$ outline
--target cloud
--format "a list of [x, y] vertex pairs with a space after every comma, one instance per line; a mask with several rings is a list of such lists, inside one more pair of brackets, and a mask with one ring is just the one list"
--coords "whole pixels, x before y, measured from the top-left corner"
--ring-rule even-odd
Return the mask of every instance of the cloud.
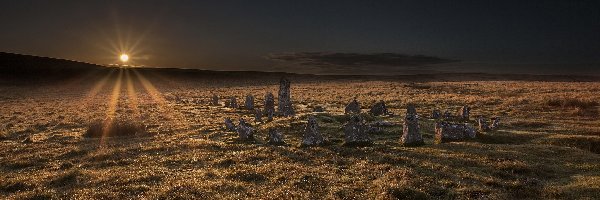
[[409, 55], [393, 53], [375, 53], [371, 54], [349, 53], [312, 52], [297, 52], [295, 53], [272, 53], [267, 56], [268, 59], [295, 63], [302, 65], [321, 66], [363, 66], [367, 65], [382, 66], [417, 66], [456, 62], [459, 60], [446, 59], [437, 57], [421, 55]]

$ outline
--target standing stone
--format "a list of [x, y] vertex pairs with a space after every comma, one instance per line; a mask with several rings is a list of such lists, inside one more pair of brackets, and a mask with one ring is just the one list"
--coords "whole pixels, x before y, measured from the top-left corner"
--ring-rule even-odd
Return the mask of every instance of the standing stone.
[[269, 128], [269, 130], [268, 134], [269, 134], [267, 139], [268, 141], [267, 143], [271, 145], [284, 145], [285, 143], [283, 139], [283, 135], [277, 129], [273, 128]]
[[438, 122], [435, 126], [435, 142], [436, 144], [454, 141], [462, 141], [468, 139], [472, 139], [476, 137], [476, 133], [475, 129], [470, 126], [466, 123], [462, 124], [456, 124], [444, 122]]
[[214, 106], [218, 106], [219, 104], [219, 97], [217, 95], [213, 95], [211, 100], [211, 104], [210, 105]]
[[489, 131], [490, 129], [490, 127], [487, 121], [483, 117], [479, 117], [477, 120], [478, 124], [478, 127], [479, 131]]
[[284, 77], [282, 77], [280, 81], [280, 86], [278, 96], [278, 113], [283, 116], [291, 116], [295, 115], [295, 112], [291, 101], [290, 88], [290, 81]]
[[320, 133], [318, 129], [318, 125], [315, 117], [311, 115], [308, 119], [308, 122], [305, 128], [303, 138], [301, 145], [302, 146], [318, 146], [322, 145], [326, 142], [325, 141], [323, 137]]
[[345, 108], [345, 114], [357, 114], [361, 112], [361, 110], [359, 102], [355, 99], [353, 101], [348, 104]]
[[253, 134], [254, 129], [247, 124], [244, 119], [240, 119], [239, 125], [237, 127], [237, 132], [241, 140], [252, 140], [254, 139]]
[[344, 130], [345, 137], [345, 141], [344, 146], [367, 146], [372, 144], [372, 142], [367, 132], [367, 128], [364, 123], [362, 118], [358, 115], [353, 115], [345, 125]]
[[237, 108], [239, 107], [237, 103], [236, 97], [235, 96], [231, 96], [233, 97], [229, 97], [231, 98], [227, 101], [225, 106], [231, 108]]
[[492, 123], [490, 127], [490, 129], [494, 130], [498, 129], [500, 124], [500, 120], [499, 117], [494, 117], [496, 118], [492, 118]]
[[404, 120], [403, 129], [403, 135], [402, 135], [400, 143], [404, 146], [416, 146], [423, 145], [424, 141], [422, 135], [421, 135], [419, 126], [418, 121], [418, 116], [415, 108], [411, 105], [409, 105], [407, 109], [407, 113], [406, 116]]
[[225, 120], [224, 121], [226, 130], [231, 131], [236, 131], [236, 127], [235, 126], [231, 120], [230, 118], [225, 118]]
[[249, 94], [246, 96], [245, 103], [245, 108], [248, 110], [254, 110], [254, 96]]
[[468, 120], [469, 118], [470, 113], [470, 109], [469, 107], [465, 105], [466, 106], [462, 106], [459, 110], [457, 115], [459, 115], [457, 116], [463, 120]]
[[388, 111], [383, 100], [382, 100], [377, 103], [373, 105], [370, 111], [371, 114], [375, 116], [383, 115], [388, 114]]
[[444, 120], [445, 119], [449, 119], [453, 118], [452, 113], [448, 110], [446, 110], [443, 115]]
[[265, 95], [264, 112], [262, 113], [268, 117], [267, 121], [272, 121], [275, 110], [274, 101], [274, 95], [270, 92]]
[[435, 108], [432, 112], [431, 117], [433, 119], [440, 119], [442, 116], [442, 114], [440, 110], [436, 109]]
[[260, 109], [256, 108], [255, 111], [255, 122], [262, 122], [262, 111]]

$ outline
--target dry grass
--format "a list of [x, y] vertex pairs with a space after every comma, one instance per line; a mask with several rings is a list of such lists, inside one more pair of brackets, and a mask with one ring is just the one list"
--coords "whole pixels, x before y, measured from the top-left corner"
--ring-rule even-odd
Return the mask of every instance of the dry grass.
[[[593, 103], [600, 101], [599, 83], [508, 82], [434, 82], [413, 84], [396, 81], [329, 80], [292, 78], [292, 96], [298, 115], [290, 118], [276, 117], [273, 122], [257, 123], [253, 122], [253, 112], [208, 105], [213, 94], [242, 97], [249, 93], [257, 96], [257, 106], [261, 108], [265, 92], [277, 92], [278, 79], [248, 80], [201, 80], [181, 82], [164, 77], [146, 75], [156, 91], [149, 90], [135, 77], [131, 88], [124, 81], [119, 96], [113, 95], [114, 79], [97, 88], [98, 80], [91, 79], [89, 83], [37, 86], [3, 87], [0, 96], [0, 122], [4, 137], [0, 143], [0, 199], [124, 199], [137, 198], [160, 199], [390, 199], [528, 199], [596, 199], [600, 197], [600, 156], [597, 149], [600, 136], [600, 122], [598, 118], [569, 113], [578, 108], [589, 110], [598, 106]], [[499, 130], [483, 133], [475, 140], [434, 145], [433, 120], [425, 119], [433, 109], [455, 111], [464, 104], [472, 106], [472, 116], [501, 117], [503, 126]], [[376, 117], [365, 115], [367, 123], [383, 120], [396, 124], [371, 135], [374, 144], [367, 147], [343, 147], [342, 125], [348, 120], [343, 114], [344, 106], [355, 97], [360, 101], [364, 112], [375, 102], [383, 99], [394, 116]], [[115, 119], [131, 119], [128, 124], [143, 125], [145, 131], [155, 137], [137, 137], [90, 139], [84, 137], [89, 129], [98, 131], [96, 126], [88, 126], [89, 120], [106, 118], [108, 108], [114, 107]], [[399, 144], [405, 108], [410, 103], [415, 104], [421, 116], [420, 124], [426, 145], [419, 147], [403, 147]], [[304, 124], [308, 115], [316, 115], [321, 131], [331, 143], [323, 147], [299, 148]], [[225, 131], [222, 123], [225, 116], [237, 120], [243, 116], [256, 130], [254, 144], [236, 141], [237, 133]], [[265, 139], [270, 127], [277, 127], [285, 136], [287, 146], [268, 146]], [[580, 101], [561, 101], [559, 106], [550, 105], [547, 100], [555, 97], [568, 97]], [[126, 135], [135, 131], [118, 128], [113, 135]], [[312, 113], [314, 106], [323, 106], [327, 113]], [[109, 99], [119, 99], [115, 105]]]

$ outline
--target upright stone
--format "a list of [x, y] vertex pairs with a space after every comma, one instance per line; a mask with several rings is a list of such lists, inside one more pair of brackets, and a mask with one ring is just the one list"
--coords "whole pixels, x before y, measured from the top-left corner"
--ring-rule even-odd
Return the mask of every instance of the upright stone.
[[434, 119], [440, 119], [442, 116], [442, 114], [440, 110], [436, 109], [434, 109], [431, 114], [431, 118]]
[[254, 96], [250, 94], [249, 93], [246, 97], [245, 102], [245, 109], [250, 110], [254, 110]]
[[470, 109], [469, 107], [465, 105], [466, 106], [462, 106], [459, 110], [457, 115], [459, 115], [457, 116], [463, 120], [468, 120], [469, 118], [470, 113]]
[[361, 110], [359, 102], [355, 99], [349, 103], [345, 108], [345, 114], [357, 114], [361, 112]]
[[262, 113], [268, 117], [267, 121], [272, 121], [275, 110], [274, 101], [274, 95], [270, 92], [265, 95], [264, 112]]
[[237, 103], [236, 97], [234, 96], [232, 96], [226, 103], [226, 107], [233, 108], [234, 108], [234, 109], [239, 107]]
[[236, 127], [235, 126], [230, 118], [225, 118], [225, 120], [224, 121], [226, 130], [231, 131], [236, 131]]
[[500, 124], [500, 118], [498, 117], [494, 117], [496, 118], [492, 118], [492, 123], [490, 127], [490, 129], [495, 130], [499, 128]]
[[382, 100], [377, 103], [373, 105], [370, 111], [371, 114], [375, 116], [383, 115], [388, 114], [388, 111], [383, 100]]
[[240, 119], [239, 125], [237, 127], [237, 132], [241, 140], [252, 140], [254, 139], [253, 134], [254, 129], [247, 124], [244, 119]]
[[418, 122], [418, 116], [415, 107], [411, 105], [410, 104], [407, 108], [407, 112], [406, 116], [404, 120], [403, 129], [403, 135], [402, 135], [400, 143], [404, 146], [416, 146], [423, 145], [424, 141], [422, 135], [420, 134], [420, 130]]
[[218, 106], [219, 104], [219, 97], [217, 95], [213, 95], [211, 101], [211, 105], [214, 106]]
[[260, 109], [256, 108], [255, 111], [255, 122], [262, 122], [262, 111]]
[[368, 135], [367, 131], [367, 127], [364, 123], [362, 118], [358, 115], [353, 115], [345, 125], [344, 130], [345, 137], [345, 141], [344, 146], [367, 146], [372, 144], [372, 141]]
[[303, 138], [301, 145], [302, 146], [317, 146], [325, 144], [325, 140], [321, 134], [320, 134], [317, 122], [315, 117], [311, 116], [308, 118], [308, 122], [305, 128]]
[[283, 135], [277, 129], [273, 128], [269, 128], [268, 136], [267, 141], [268, 141], [267, 143], [271, 145], [284, 145], [285, 143], [283, 137]]
[[489, 131], [490, 129], [490, 127], [487, 121], [487, 120], [482, 117], [477, 118], [478, 126], [479, 131]]
[[442, 143], [454, 141], [462, 141], [468, 139], [472, 139], [476, 137], [476, 133], [475, 129], [470, 126], [466, 123], [462, 124], [458, 124], [443, 122], [438, 122], [435, 126], [435, 143]]
[[280, 81], [280, 84], [278, 96], [278, 113], [283, 116], [291, 116], [295, 115], [295, 112], [291, 101], [290, 88], [290, 81], [284, 77], [282, 77]]

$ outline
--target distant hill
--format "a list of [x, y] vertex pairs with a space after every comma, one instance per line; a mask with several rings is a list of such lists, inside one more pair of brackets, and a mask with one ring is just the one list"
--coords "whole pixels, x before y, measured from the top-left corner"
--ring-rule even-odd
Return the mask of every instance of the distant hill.
[[[214, 71], [194, 69], [164, 68], [136, 68], [135, 70], [145, 74], [157, 74], [177, 79], [181, 79], [189, 81], [199, 80], [230, 79], [244, 79], [248, 80], [259, 79], [276, 79], [282, 76], [292, 77], [300, 79], [337, 80], [341, 79], [348, 80], [373, 80], [396, 81], [418, 82], [439, 81], [495, 81], [510, 80], [533, 81], [558, 81], [563, 82], [582, 81], [586, 82], [591, 81], [600, 81], [600, 77], [596, 76], [552, 75], [503, 74], [469, 73], [418, 74], [414, 75], [398, 75], [386, 76], [364, 75], [321, 75], [299, 74], [280, 72], [238, 71]], [[91, 74], [102, 74], [116, 68], [77, 61], [46, 57], [0, 52], [0, 83], [23, 83], [38, 82], [59, 81]]]

